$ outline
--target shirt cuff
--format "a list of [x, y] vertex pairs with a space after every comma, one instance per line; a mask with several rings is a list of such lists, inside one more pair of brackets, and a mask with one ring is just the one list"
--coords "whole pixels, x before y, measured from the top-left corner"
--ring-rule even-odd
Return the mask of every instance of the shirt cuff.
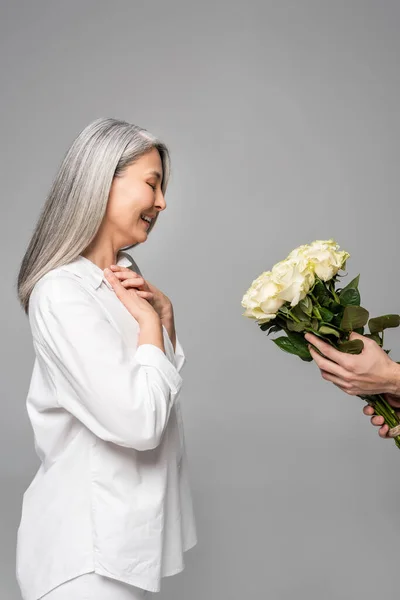
[[177, 368], [173, 365], [162, 350], [158, 347], [152, 344], [141, 344], [136, 351], [135, 358], [140, 365], [145, 366], [151, 366], [157, 369], [162, 375], [173, 393], [178, 394], [182, 385], [182, 378], [178, 372]]
[[184, 365], [186, 361], [186, 359], [183, 348], [182, 347], [177, 336], [176, 335], [175, 356], [175, 365], [178, 372], [181, 370]]

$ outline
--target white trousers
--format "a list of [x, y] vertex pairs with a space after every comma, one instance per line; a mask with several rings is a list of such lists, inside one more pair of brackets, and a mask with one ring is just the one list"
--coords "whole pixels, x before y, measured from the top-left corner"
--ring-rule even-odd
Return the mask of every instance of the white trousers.
[[107, 577], [103, 577], [93, 572], [77, 577], [62, 584], [43, 596], [40, 600], [141, 600], [148, 597], [148, 592], [140, 588]]

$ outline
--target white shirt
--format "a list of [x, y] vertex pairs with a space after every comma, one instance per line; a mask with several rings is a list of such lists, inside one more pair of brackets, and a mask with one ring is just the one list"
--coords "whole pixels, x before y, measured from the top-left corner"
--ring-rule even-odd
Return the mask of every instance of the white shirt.
[[[29, 318], [36, 357], [27, 398], [27, 408], [41, 465], [23, 498], [22, 515], [17, 537], [17, 577], [24, 600], [36, 600], [63, 582], [85, 573], [94, 572], [155, 592], [160, 591], [160, 578], [180, 572], [184, 568], [183, 553], [197, 543], [179, 398], [182, 384], [180, 372], [186, 359], [178, 339], [175, 353], [165, 326], [163, 330], [166, 354], [153, 344], [137, 345], [139, 325], [116, 295], [99, 266], [81, 255], [71, 262], [48, 272], [36, 283], [29, 301]], [[134, 264], [128, 255], [122, 255], [117, 264], [128, 266]]]

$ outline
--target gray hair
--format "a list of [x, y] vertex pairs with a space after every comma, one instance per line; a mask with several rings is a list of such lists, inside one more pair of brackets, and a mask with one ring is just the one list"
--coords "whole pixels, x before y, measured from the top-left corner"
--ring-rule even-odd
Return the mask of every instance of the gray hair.
[[[155, 148], [159, 151], [163, 168], [162, 190], [165, 194], [170, 174], [170, 158], [168, 149], [165, 144], [144, 129], [124, 121], [108, 118], [100, 118], [88, 125], [75, 139], [63, 160], [42, 210], [21, 264], [17, 280], [17, 294], [24, 311], [28, 315], [29, 297], [37, 281], [50, 270], [73, 260], [87, 248], [97, 233], [105, 214], [113, 178], [121, 175], [125, 169], [144, 154]], [[157, 219], [153, 220], [149, 230], [153, 228]]]

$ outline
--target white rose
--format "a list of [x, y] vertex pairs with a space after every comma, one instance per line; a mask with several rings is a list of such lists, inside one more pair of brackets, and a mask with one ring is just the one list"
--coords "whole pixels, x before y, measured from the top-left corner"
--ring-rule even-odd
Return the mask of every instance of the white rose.
[[325, 241], [318, 240], [309, 245], [309, 248], [304, 252], [313, 265], [314, 270], [317, 276], [323, 281], [327, 281], [333, 278], [344, 266], [346, 261], [351, 256], [347, 252], [339, 250], [339, 246], [333, 239]]
[[309, 263], [300, 252], [297, 257], [288, 258], [276, 264], [272, 270], [272, 278], [278, 285], [281, 289], [278, 297], [285, 301], [290, 302], [291, 306], [295, 306], [306, 296], [313, 284], [315, 279], [314, 274]]
[[276, 313], [285, 301], [279, 297], [280, 286], [271, 279], [271, 271], [263, 273], [254, 281], [249, 289], [243, 297], [242, 302], [242, 306], [246, 309], [244, 316], [256, 319], [261, 323], [267, 322], [276, 317]]

